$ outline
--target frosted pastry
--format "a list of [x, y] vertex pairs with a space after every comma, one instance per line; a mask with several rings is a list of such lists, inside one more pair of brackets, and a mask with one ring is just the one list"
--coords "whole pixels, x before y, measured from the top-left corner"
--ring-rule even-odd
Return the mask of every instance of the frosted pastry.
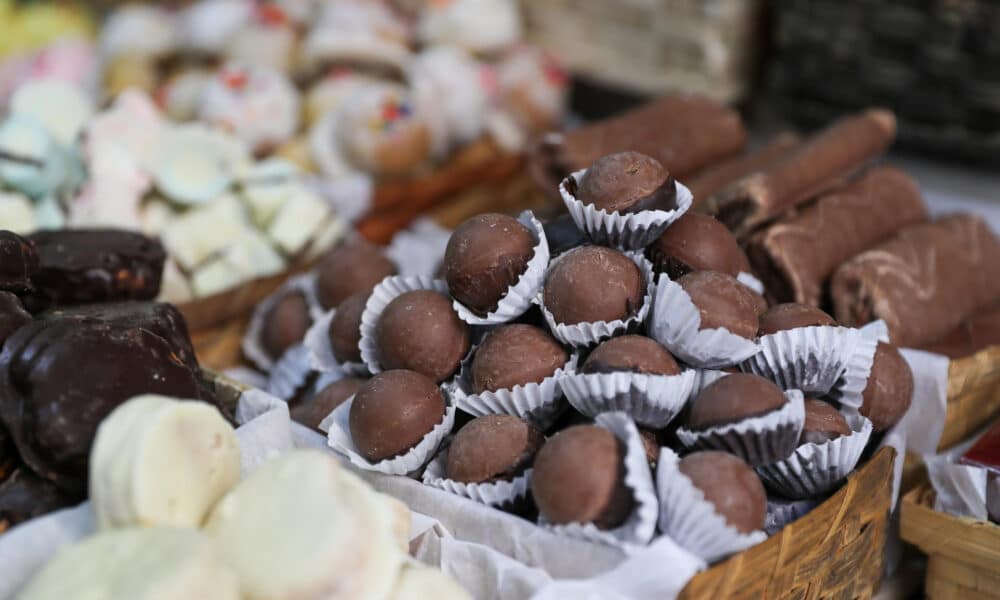
[[426, 116], [432, 136], [432, 148], [435, 156], [442, 156], [454, 147], [473, 140], [480, 135], [484, 127], [489, 98], [487, 69], [460, 48], [433, 47], [416, 56], [409, 68], [408, 75], [416, 110]]
[[185, 51], [211, 57], [219, 56], [232, 36], [251, 21], [255, 3], [245, 0], [201, 0], [191, 4], [180, 16], [180, 35]]
[[38, 79], [30, 81], [19, 87], [10, 99], [9, 114], [33, 117], [44, 126], [58, 143], [68, 146], [75, 142], [78, 135], [95, 111], [91, 101], [78, 86], [58, 79]]
[[225, 49], [225, 55], [228, 60], [243, 64], [264, 66], [285, 73], [289, 72], [292, 67], [297, 41], [296, 33], [284, 11], [279, 6], [272, 4], [258, 4], [251, 22], [237, 31], [228, 39]]
[[438, 570], [418, 565], [407, 565], [401, 572], [389, 600], [423, 600], [431, 598], [438, 600], [471, 600], [471, 596], [452, 579]]
[[101, 31], [100, 50], [105, 60], [121, 56], [159, 57], [169, 54], [176, 49], [179, 41], [176, 21], [170, 13], [163, 9], [150, 5], [126, 5], [114, 11], [105, 23]]
[[529, 46], [515, 48], [496, 65], [496, 74], [498, 90], [498, 102], [501, 110], [526, 134], [548, 131], [557, 127], [565, 109], [568, 90], [568, 76], [553, 58], [540, 49]]
[[316, 71], [334, 64], [360, 64], [403, 73], [411, 54], [408, 44], [409, 36], [408, 26], [383, 3], [365, 0], [341, 0], [337, 2], [326, 3], [316, 25], [302, 43], [302, 61], [307, 68]]
[[522, 37], [521, 19], [517, 4], [514, 0], [443, 0], [434, 2], [426, 2], [420, 15], [417, 28], [420, 40], [426, 44], [454, 45], [482, 54], [494, 53], [512, 45]]
[[202, 95], [212, 75], [209, 71], [201, 69], [187, 69], [173, 76], [158, 89], [156, 95], [158, 104], [171, 119], [177, 121], [188, 121], [196, 118]]

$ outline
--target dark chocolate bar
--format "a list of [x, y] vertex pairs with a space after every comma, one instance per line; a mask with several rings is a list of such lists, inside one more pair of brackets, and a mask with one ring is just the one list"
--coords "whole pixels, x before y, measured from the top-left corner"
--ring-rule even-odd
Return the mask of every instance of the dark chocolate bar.
[[71, 506], [85, 500], [87, 495], [80, 493], [68, 493], [47, 480], [37, 476], [22, 466], [17, 468], [5, 479], [0, 482], [0, 533], [21, 523], [54, 511]]
[[38, 270], [39, 260], [36, 250], [30, 241], [10, 231], [0, 230], [0, 290], [21, 294], [28, 292], [32, 289], [31, 278]]

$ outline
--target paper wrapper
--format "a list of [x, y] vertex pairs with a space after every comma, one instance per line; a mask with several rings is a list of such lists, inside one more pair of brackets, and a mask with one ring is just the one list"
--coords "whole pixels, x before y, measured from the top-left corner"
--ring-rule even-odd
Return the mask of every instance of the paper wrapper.
[[316, 297], [315, 288], [315, 273], [307, 273], [290, 279], [273, 293], [257, 305], [252, 315], [242, 341], [242, 349], [245, 356], [261, 370], [267, 372], [275, 365], [276, 361], [269, 356], [261, 344], [261, 336], [265, 318], [276, 304], [290, 293], [297, 291], [303, 294], [310, 309], [310, 315], [315, 323], [322, 315], [322, 309]]
[[446, 478], [446, 467], [449, 448], [445, 447], [429, 462], [422, 476], [422, 480], [425, 484], [486, 505], [498, 507], [511, 504], [518, 500], [527, 497], [532, 470], [528, 469], [523, 474], [510, 480], [503, 480], [487, 483], [465, 483]]
[[680, 413], [696, 388], [699, 377], [698, 371], [689, 368], [678, 375], [670, 376], [622, 372], [585, 374], [579, 373], [569, 375], [562, 379], [560, 384], [569, 403], [580, 413], [593, 418], [604, 412], [619, 411], [628, 414], [637, 424], [654, 429], [661, 429]]
[[392, 276], [386, 278], [373, 289], [362, 314], [360, 347], [362, 359], [370, 373], [375, 374], [379, 373], [383, 370], [380, 363], [376, 341], [376, 327], [381, 314], [391, 301], [406, 292], [420, 290], [432, 290], [448, 296], [447, 283], [429, 276]]
[[[575, 347], [586, 347], [619, 334], [636, 329], [646, 320], [652, 304], [654, 289], [654, 275], [652, 265], [641, 253], [628, 253], [629, 258], [633, 260], [642, 272], [646, 286], [646, 291], [641, 306], [635, 315], [623, 320], [581, 323], [570, 325], [557, 323], [551, 312], [544, 305], [544, 291], [540, 292], [537, 301], [541, 307], [543, 315], [552, 333], [560, 342]], [[554, 266], [564, 255], [552, 262]]]
[[835, 326], [810, 326], [781, 331], [758, 337], [760, 351], [740, 364], [740, 370], [768, 378], [783, 389], [798, 389], [804, 392], [825, 395], [833, 388], [846, 370], [862, 338], [860, 329]]
[[979, 466], [955, 464], [950, 457], [939, 456], [937, 457], [928, 457], [926, 461], [929, 479], [936, 493], [934, 506], [934, 510], [958, 516], [967, 517], [982, 521], [988, 520], [987, 500], [988, 470]]
[[760, 416], [748, 418], [738, 422], [710, 428], [703, 431], [693, 431], [684, 427], [678, 428], [677, 435], [681, 442], [688, 448], [699, 450], [722, 450], [740, 457], [752, 466], [766, 465], [790, 456], [796, 449], [804, 422], [804, 400], [800, 390], [786, 390], [784, 394], [788, 400], [783, 407]]
[[320, 425], [320, 428], [328, 432], [328, 444], [333, 450], [346, 457], [350, 463], [361, 469], [379, 472], [390, 475], [409, 475], [418, 472], [432, 457], [454, 426], [455, 408], [451, 402], [447, 401], [444, 419], [437, 425], [414, 447], [404, 454], [374, 463], [370, 462], [361, 455], [354, 443], [350, 432], [349, 421], [350, 410], [354, 400], [353, 396], [336, 408]]
[[455, 299], [452, 306], [462, 320], [472, 325], [491, 325], [509, 322], [517, 318], [529, 309], [543, 286], [549, 259], [549, 247], [542, 224], [530, 211], [523, 211], [517, 220], [532, 232], [537, 242], [533, 250], [533, 256], [529, 261], [525, 270], [514, 285], [509, 286], [504, 296], [500, 299], [496, 309], [481, 317]]
[[[587, 234], [589, 238], [598, 244], [616, 246], [633, 250], [645, 248], [658, 238], [670, 225], [681, 217], [691, 207], [693, 200], [690, 190], [679, 182], [675, 181], [677, 208], [669, 211], [659, 210], [651, 210], [629, 213], [609, 212], [581, 202], [566, 189], [565, 180], [559, 184], [559, 192], [568, 211], [579, 229]], [[570, 176], [579, 184], [587, 169], [573, 172]]]
[[874, 357], [879, 342], [889, 342], [887, 326], [884, 321], [878, 320], [863, 326], [859, 331], [859, 335], [854, 348], [847, 362], [845, 370], [841, 377], [830, 392], [829, 397], [838, 402], [844, 407], [854, 410], [859, 410], [863, 402], [862, 394], [866, 386], [873, 365]]
[[702, 491], [693, 485], [690, 479], [679, 470], [679, 456], [668, 448], [661, 448], [656, 475], [656, 479], [660, 502], [659, 525], [660, 529], [682, 547], [711, 563], [731, 554], [744, 550], [765, 540], [767, 536], [762, 530], [744, 534], [728, 524], [723, 516], [719, 515], [712, 504], [706, 500]]
[[404, 276], [433, 276], [439, 271], [451, 232], [428, 217], [420, 217], [412, 222], [408, 228], [395, 234], [385, 251], [386, 255], [397, 265], [398, 274]]
[[362, 362], [353, 362], [341, 363], [335, 358], [329, 336], [329, 327], [336, 313], [336, 309], [331, 309], [318, 318], [307, 332], [303, 342], [306, 352], [305, 360], [311, 369], [322, 373], [340, 371], [351, 374], [363, 375], [368, 373], [368, 367]]
[[270, 371], [266, 388], [269, 393], [281, 399], [288, 401], [305, 385], [312, 370], [309, 365], [307, 348], [300, 343], [288, 349]]
[[736, 277], [738, 281], [758, 294], [764, 294], [765, 289], [763, 283], [752, 274], [745, 272], [739, 272]]
[[810, 511], [821, 503], [823, 499], [815, 498], [800, 500], [790, 500], [782, 498], [768, 498], [764, 529], [768, 536], [774, 535], [786, 526], [806, 515]]
[[740, 337], [723, 328], [700, 330], [701, 319], [699, 311], [683, 288], [664, 274], [660, 274], [655, 285], [651, 319], [647, 325], [650, 336], [662, 344], [673, 354], [689, 365], [705, 368], [715, 368], [738, 364], [760, 351], [757, 342]]
[[761, 479], [770, 490], [792, 499], [801, 499], [813, 497], [833, 490], [839, 486], [855, 468], [868, 441], [872, 432], [872, 423], [866, 418], [852, 415], [848, 418], [853, 430], [851, 434], [839, 437], [821, 444], [809, 443], [800, 446], [788, 457], [771, 464], [758, 466], [756, 470]]

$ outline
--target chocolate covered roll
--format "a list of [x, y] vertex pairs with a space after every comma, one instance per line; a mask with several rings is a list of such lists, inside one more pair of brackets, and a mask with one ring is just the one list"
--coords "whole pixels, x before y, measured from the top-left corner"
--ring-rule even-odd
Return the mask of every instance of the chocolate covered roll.
[[712, 165], [700, 171], [691, 178], [684, 181], [694, 197], [692, 209], [701, 211], [707, 199], [728, 185], [737, 181], [746, 176], [766, 168], [785, 157], [802, 142], [800, 136], [794, 132], [786, 131], [778, 134], [763, 145], [745, 153]]
[[831, 293], [837, 321], [846, 326], [858, 326], [882, 318], [887, 324], [892, 342], [898, 346], [915, 346], [929, 342], [945, 334], [979, 309], [995, 303], [1000, 297], [1000, 242], [980, 217], [960, 214], [946, 217], [930, 223], [913, 225], [902, 230], [893, 238], [852, 258], [836, 270], [831, 281]]
[[847, 185], [823, 196], [810, 206], [771, 225], [751, 237], [746, 249], [755, 272], [763, 280], [767, 294], [773, 302], [794, 302], [816, 306], [821, 305], [826, 282], [833, 271], [844, 261], [887, 238], [903, 227], [925, 221], [927, 217], [926, 208], [916, 182], [900, 170], [890, 167], [875, 167]]
[[862, 113], [841, 119], [809, 138], [784, 159], [729, 186], [710, 200], [705, 208], [742, 238], [757, 227], [784, 214], [787, 210], [834, 187], [875, 158], [884, 153], [895, 137], [896, 123], [893, 113], [879, 109], [871, 109]]
[[1000, 345], [1000, 303], [987, 308], [979, 310], [943, 336], [929, 343], [919, 346], [919, 348], [931, 352], [944, 355], [954, 359], [968, 356], [992, 346]]

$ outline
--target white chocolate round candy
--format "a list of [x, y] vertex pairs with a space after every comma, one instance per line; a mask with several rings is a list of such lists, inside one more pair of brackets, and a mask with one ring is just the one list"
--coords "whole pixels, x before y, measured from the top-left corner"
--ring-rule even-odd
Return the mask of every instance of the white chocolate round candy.
[[423, 566], [415, 565], [407, 565], [401, 572], [393, 592], [388, 600], [425, 600], [431, 598], [435, 600], [471, 600], [471, 596], [451, 578], [438, 570]]
[[20, 86], [10, 99], [9, 113], [15, 115], [28, 115], [44, 125], [51, 135], [60, 143], [67, 146], [73, 144], [82, 129], [94, 114], [93, 103], [80, 87], [59, 79], [44, 78], [30, 81]]
[[241, 600], [239, 585], [233, 572], [221, 562], [209, 538], [196, 530], [175, 528], [131, 528], [100, 533], [61, 550], [17, 595], [18, 600], [63, 600], [69, 598], [93, 600], [189, 600], [195, 598], [210, 598], [214, 600]]
[[199, 401], [180, 401], [157, 395], [144, 395], [133, 398], [113, 411], [98, 428], [90, 460], [90, 495], [98, 527], [102, 529], [133, 526], [176, 526], [199, 527], [214, 504], [239, 482], [241, 465], [239, 443], [234, 431], [215, 407]]

